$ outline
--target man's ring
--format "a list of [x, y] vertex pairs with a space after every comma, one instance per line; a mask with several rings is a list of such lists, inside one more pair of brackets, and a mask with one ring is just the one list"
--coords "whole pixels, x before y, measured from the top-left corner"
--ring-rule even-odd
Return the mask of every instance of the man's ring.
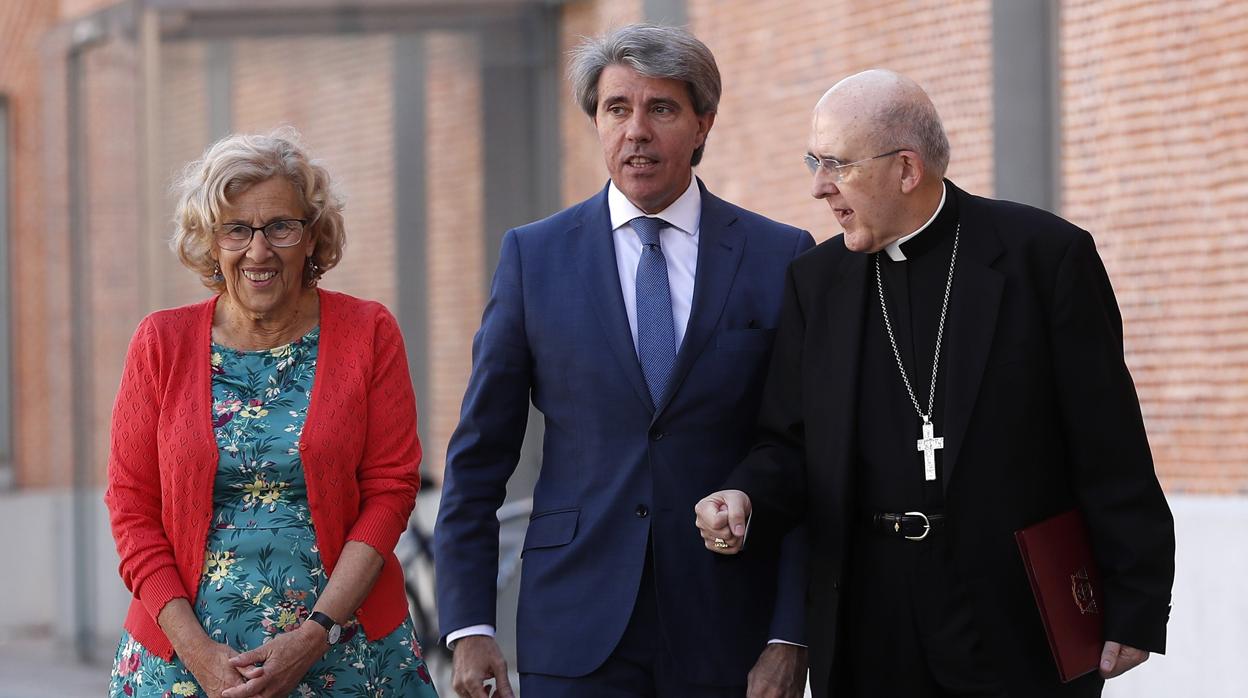
[[719, 537], [716, 537], [713, 542], [714, 547], [718, 549], [725, 549], [729, 547], [729, 546], [725, 540]]

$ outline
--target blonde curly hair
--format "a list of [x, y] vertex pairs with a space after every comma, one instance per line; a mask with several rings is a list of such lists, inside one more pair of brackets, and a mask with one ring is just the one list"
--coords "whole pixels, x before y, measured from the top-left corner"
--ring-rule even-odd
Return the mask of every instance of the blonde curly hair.
[[340, 262], [345, 241], [342, 198], [323, 163], [309, 157], [295, 128], [283, 127], [266, 134], [232, 134], [212, 144], [201, 158], [188, 164], [174, 182], [172, 188], [178, 199], [174, 217], [175, 228], [169, 244], [184, 266], [198, 274], [205, 286], [218, 293], [224, 292], [224, 281], [216, 274], [217, 263], [212, 254], [214, 247], [214, 230], [229, 199], [254, 185], [274, 177], [282, 177], [289, 181], [300, 194], [308, 220], [307, 229], [317, 242], [304, 276], [304, 286], [314, 286], [323, 274]]

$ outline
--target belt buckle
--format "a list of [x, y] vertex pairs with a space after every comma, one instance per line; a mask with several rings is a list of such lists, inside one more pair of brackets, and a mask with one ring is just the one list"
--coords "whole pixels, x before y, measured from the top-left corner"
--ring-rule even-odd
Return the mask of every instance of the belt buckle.
[[905, 539], [913, 541], [920, 541], [924, 539], [929, 535], [931, 528], [930, 521], [926, 515], [923, 512], [915, 511], [905, 512], [905, 515], [912, 516], [920, 516], [923, 520], [924, 529], [922, 534], [918, 536], [914, 536], [902, 535]]

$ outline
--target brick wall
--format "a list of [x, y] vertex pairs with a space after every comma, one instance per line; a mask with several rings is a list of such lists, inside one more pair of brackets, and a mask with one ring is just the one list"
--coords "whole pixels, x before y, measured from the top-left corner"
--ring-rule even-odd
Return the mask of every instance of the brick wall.
[[1093, 233], [1116, 290], [1124, 319], [1127, 357], [1138, 388], [1153, 450], [1163, 483], [1171, 491], [1248, 493], [1248, 272], [1248, 239], [1243, 230], [1248, 213], [1248, 90], [1248, 4], [1228, 2], [1157, 3], [1138, 0], [1067, 0], [1063, 6], [1061, 30], [1063, 199], [1065, 216]]
[[0, 3], [0, 92], [7, 98], [9, 113], [9, 231], [9, 269], [13, 348], [13, 383], [9, 386], [7, 377], [0, 378], [7, 384], [0, 389], [10, 390], [14, 414], [13, 444], [20, 484], [43, 485], [49, 481], [49, 468], [25, 469], [20, 465], [27, 462], [50, 462], [52, 404], [46, 387], [50, 378], [45, 360], [52, 348], [44, 325], [50, 313], [47, 296], [41, 290], [47, 282], [48, 237], [49, 225], [59, 222], [47, 220], [41, 180], [44, 169], [43, 122], [48, 106], [42, 98], [43, 84], [39, 67], [41, 39], [56, 20], [56, 8], [48, 3]]
[[689, 28], [713, 50], [723, 78], [724, 92], [699, 175], [720, 196], [784, 222], [807, 228], [819, 241], [839, 233], [825, 204], [810, 197], [811, 179], [800, 158], [805, 151], [811, 110], [821, 95], [840, 78], [871, 67], [886, 67], [906, 74], [925, 86], [943, 117], [953, 147], [949, 177], [970, 191], [991, 195], [991, 33], [989, 0], [943, 0], [939, 2], [901, 2], [804, 0], [763, 4], [746, 0], [688, 0]]
[[[1248, 211], [1248, 187], [1239, 181], [1248, 157], [1248, 91], [1241, 86], [1248, 58], [1248, 5], [1242, 3], [1063, 0], [1061, 32], [1063, 215], [1094, 232], [1118, 293], [1126, 326], [1126, 344], [1160, 471], [1168, 490], [1248, 492], [1248, 284], [1243, 273], [1248, 247], [1238, 223]], [[156, 189], [207, 145], [205, 44], [185, 39], [160, 44], [158, 134], [147, 136], [135, 125], [143, 97], [133, 47], [105, 46], [88, 55], [86, 97], [92, 116], [86, 161], [97, 377], [89, 396], [74, 396], [69, 380], [68, 212], [63, 50], [66, 16], [108, 2], [0, 2], [0, 88], [10, 97], [14, 132], [13, 266], [19, 483], [32, 486], [68, 482], [67, 405], [80, 398], [94, 402], [97, 441], [102, 441], [123, 347], [139, 316], [153, 305], [172, 305], [204, 297], [205, 292], [164, 247], [171, 197], [155, 202], [152, 222], [136, 200], [145, 186], [135, 173], [149, 139], [156, 149]], [[823, 205], [809, 197], [809, 176], [801, 165], [811, 107], [826, 88], [847, 74], [878, 64], [907, 73], [926, 87], [944, 116], [954, 147], [950, 176], [967, 190], [992, 195], [991, 0], [746, 2], [742, 0], [688, 0], [689, 26], [716, 52], [726, 89], [700, 174], [717, 194], [826, 238], [836, 232]], [[393, 161], [392, 41], [386, 36], [362, 34], [238, 41], [232, 71], [234, 129], [254, 131], [292, 122], [347, 191], [348, 248], [342, 265], [326, 277], [325, 286], [395, 303], [395, 241]], [[446, 31], [427, 35], [428, 267], [405, 272], [428, 274], [429, 385], [420, 402], [429, 473], [438, 474], [469, 370], [469, 346], [484, 301], [482, 172], [479, 44], [471, 33]], [[596, 192], [607, 179], [594, 129], [560, 83], [561, 197], [570, 204]], [[562, 55], [584, 36], [642, 18], [642, 1], [579, 0], [560, 9], [559, 47]]]

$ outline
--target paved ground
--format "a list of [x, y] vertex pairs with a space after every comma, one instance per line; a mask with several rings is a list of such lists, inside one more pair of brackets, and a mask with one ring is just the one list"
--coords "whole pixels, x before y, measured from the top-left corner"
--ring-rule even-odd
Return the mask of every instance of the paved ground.
[[[102, 662], [109, 658], [100, 657], [98, 666], [82, 664], [72, 661], [64, 661], [65, 654], [61, 652], [50, 642], [41, 642], [21, 647], [0, 643], [0, 698], [100, 698], [106, 695], [110, 665]], [[442, 696], [450, 696], [449, 685], [439, 689]]]

